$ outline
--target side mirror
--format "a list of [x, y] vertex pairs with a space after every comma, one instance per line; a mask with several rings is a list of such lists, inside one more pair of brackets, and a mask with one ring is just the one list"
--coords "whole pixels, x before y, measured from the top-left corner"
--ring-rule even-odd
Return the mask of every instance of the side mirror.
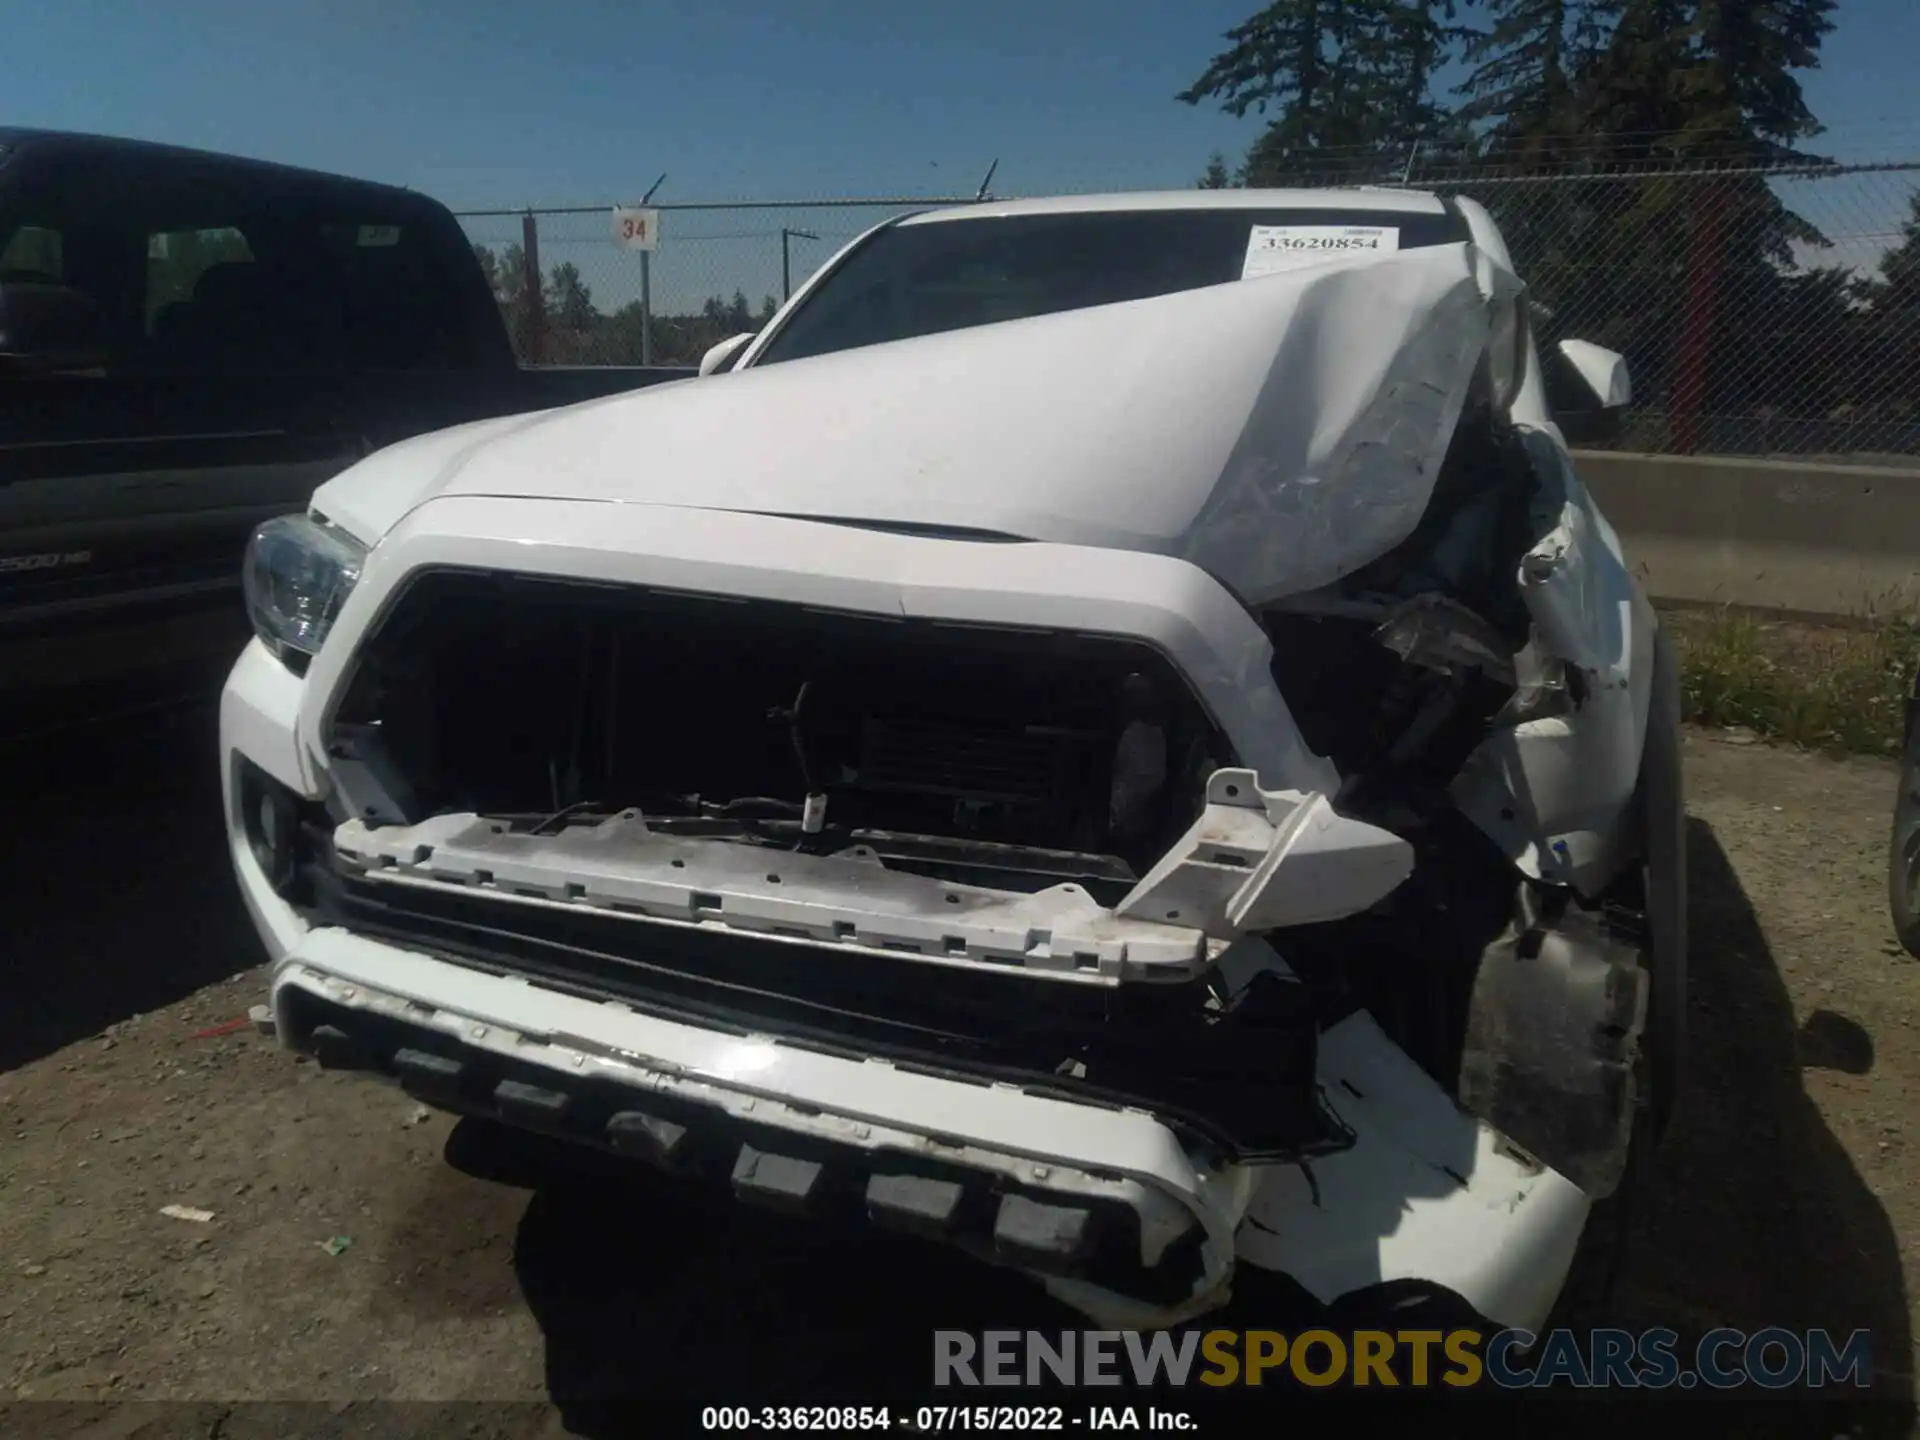
[[1547, 397], [1555, 420], [1569, 444], [1608, 443], [1618, 436], [1625, 408], [1632, 402], [1631, 382], [1626, 359], [1619, 353], [1580, 339], [1561, 340], [1549, 354], [1545, 362]]
[[51, 281], [15, 279], [0, 281], [0, 369], [38, 373], [53, 373], [96, 369], [105, 364], [106, 345], [97, 306], [82, 292]]
[[755, 331], [734, 335], [712, 346], [703, 354], [698, 370], [699, 376], [705, 376], [727, 367], [755, 337]]
[[1610, 410], [1625, 408], [1632, 400], [1631, 381], [1624, 355], [1586, 341], [1567, 339], [1559, 342], [1558, 350], [1592, 393], [1596, 408]]

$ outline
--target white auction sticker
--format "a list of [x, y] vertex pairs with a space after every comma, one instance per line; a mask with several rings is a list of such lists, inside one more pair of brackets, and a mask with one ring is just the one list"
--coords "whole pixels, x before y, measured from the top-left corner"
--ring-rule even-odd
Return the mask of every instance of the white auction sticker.
[[1253, 278], [1337, 259], [1365, 255], [1380, 255], [1397, 253], [1399, 232], [1396, 227], [1303, 225], [1254, 225], [1251, 230], [1243, 266], [1242, 279]]

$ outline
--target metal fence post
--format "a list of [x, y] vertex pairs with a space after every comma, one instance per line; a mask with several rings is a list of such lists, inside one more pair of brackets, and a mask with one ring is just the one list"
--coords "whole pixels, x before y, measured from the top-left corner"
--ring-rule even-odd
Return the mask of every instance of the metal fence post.
[[1724, 198], [1718, 185], [1702, 185], [1702, 198], [1691, 214], [1687, 291], [1683, 306], [1670, 419], [1670, 441], [1678, 454], [1695, 454], [1700, 450], [1701, 412], [1707, 398], [1717, 282], [1723, 260], [1722, 229]]
[[537, 220], [529, 208], [522, 217], [522, 239], [524, 266], [522, 285], [526, 332], [527, 362], [537, 365], [545, 362], [545, 320], [542, 275], [539, 257]]
[[[651, 250], [642, 250], [641, 258], [641, 362], [644, 367], [653, 364], [651, 290]], [[663, 172], [646, 191], [640, 202], [643, 207], [648, 206], [667, 177], [667, 173]], [[658, 244], [657, 232], [653, 243]]]
[[651, 252], [642, 249], [640, 257], [641, 272], [641, 313], [640, 317], [641, 363], [644, 367], [653, 365], [651, 325], [651, 300], [650, 267]]
[[782, 287], [782, 301], [791, 298], [790, 258], [790, 239], [797, 238], [816, 240], [820, 238], [818, 234], [808, 231], [782, 227], [781, 233]]

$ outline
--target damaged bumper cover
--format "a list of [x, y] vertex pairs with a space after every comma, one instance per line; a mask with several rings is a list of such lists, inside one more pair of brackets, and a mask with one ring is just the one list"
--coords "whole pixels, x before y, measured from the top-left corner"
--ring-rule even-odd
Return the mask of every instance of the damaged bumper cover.
[[892, 871], [864, 844], [822, 857], [655, 834], [637, 809], [548, 837], [529, 834], [475, 814], [444, 814], [412, 826], [342, 824], [333, 840], [336, 853], [374, 880], [484, 890], [502, 899], [582, 906], [639, 918], [709, 924], [772, 938], [828, 942], [948, 964], [994, 964], [1091, 982], [1173, 982], [1201, 976], [1225, 942], [1240, 934], [1338, 918], [1361, 911], [1390, 893], [1412, 871], [1411, 847], [1389, 831], [1337, 814], [1323, 795], [1261, 790], [1255, 772], [1227, 768], [1210, 777], [1205, 807], [1181, 841], [1110, 911], [1073, 883], [1022, 895]]
[[[873, 977], [916, 975], [937, 985], [936, 1016], [957, 1027], [975, 977], [1025, 987], [1040, 1026], [1057, 1045], [1077, 1018], [1047, 1008], [1057, 996], [1160, 996], [1209, 976], [1232, 997], [1288, 970], [1264, 941], [1232, 933], [1252, 916], [1320, 914], [1392, 889], [1403, 876], [1402, 841], [1332, 814], [1321, 797], [1261, 791], [1250, 772], [1218, 771], [1187, 839], [1110, 911], [1070, 885], [1020, 896], [890, 871], [865, 852], [813, 856], [657, 834], [635, 813], [538, 836], [471, 814], [406, 827], [344, 823], [334, 831], [335, 862], [367, 896], [465, 903], [514, 935], [512, 963], [488, 968], [446, 948], [447, 929], [389, 932], [359, 911], [343, 929], [326, 903], [275, 975], [274, 1012], [282, 1042], [333, 1063], [386, 1075], [422, 1100], [647, 1161], [679, 1175], [729, 1186], [741, 1200], [795, 1212], [862, 1216], [1024, 1271], [1102, 1324], [1174, 1325], [1221, 1305], [1249, 1270], [1286, 1273], [1326, 1305], [1413, 1280], [1451, 1292], [1494, 1323], [1537, 1327], [1546, 1317], [1570, 1264], [1591, 1203], [1581, 1188], [1455, 1103], [1362, 1012], [1320, 1031], [1294, 1014], [1269, 1033], [1210, 1032], [1204, 1043], [1221, 1070], [1183, 1092], [1169, 1078], [1188, 1054], [1156, 1037], [1132, 1087], [1090, 1093], [1042, 1070], [992, 1069], [964, 1048], [889, 1054], [837, 1015], [828, 1043], [748, 1009], [691, 1018], [644, 986], [625, 991], [533, 963], [535, 917], [590, 917], [617, 932], [621, 952], [666, 967], [671, 936], [726, 937], [783, 971], [810, 970], [812, 998], [829, 1004], [828, 970], [863, 959], [875, 969], [834, 979], [860, 998]], [[739, 982], [722, 951], [694, 951], [700, 986]], [[989, 1009], [993, 1027], [1018, 1028], [1000, 995]]]
[[857, 845], [837, 855], [817, 856], [657, 834], [635, 810], [595, 824], [575, 826], [551, 837], [518, 832], [474, 814], [442, 815], [417, 825], [373, 827], [350, 820], [334, 836], [336, 853], [377, 881], [486, 891], [498, 899], [578, 906], [628, 917], [717, 926], [762, 938], [825, 942], [940, 964], [995, 964], [1097, 982], [1191, 979], [1211, 963], [1206, 936], [1196, 929], [1118, 918], [1073, 884], [1055, 885], [1034, 895], [1013, 894], [888, 870], [870, 848]]
[[[1184, 843], [1112, 910], [1072, 883], [1018, 894], [888, 869], [865, 843], [823, 855], [665, 833], [634, 810], [542, 835], [474, 814], [440, 816], [413, 826], [338, 825], [328, 854], [312, 865], [314, 921], [653, 1014], [933, 1070], [968, 1083], [1008, 1083], [1119, 1108], [1153, 1108], [1199, 1147], [1238, 1161], [1320, 1155], [1349, 1141], [1317, 1097], [1312, 1067], [1318, 1029], [1302, 986], [1275, 977], [1227, 995], [1214, 969], [1243, 916], [1293, 900], [1308, 917], [1339, 901], [1367, 904], [1405, 878], [1405, 842], [1332, 813], [1321, 798], [1262, 795], [1251, 772], [1219, 771], [1212, 784], [1222, 803], [1205, 806]], [[1351, 853], [1345, 887], [1328, 882], [1328, 859]]]
[[272, 1005], [282, 1042], [329, 1062], [387, 1074], [424, 1100], [459, 1112], [483, 1114], [730, 1183], [743, 1198], [793, 1210], [864, 1207], [875, 1221], [962, 1243], [1024, 1268], [1115, 1279], [1173, 1308], [1224, 1283], [1231, 1268], [1231, 1198], [1212, 1195], [1222, 1180], [1197, 1169], [1172, 1131], [1146, 1115], [1073, 1104], [1004, 1086], [964, 1084], [889, 1064], [825, 1054], [766, 1038], [684, 1025], [475, 971], [331, 930], [316, 930], [276, 972]]
[[[779, 1210], [866, 1218], [1025, 1272], [1098, 1323], [1137, 1328], [1178, 1324], [1217, 1307], [1259, 1270], [1288, 1274], [1324, 1305], [1417, 1281], [1448, 1290], [1495, 1323], [1537, 1327], [1557, 1294], [1585, 1221], [1589, 1200], [1577, 1187], [1459, 1108], [1364, 1015], [1353, 1015], [1319, 1034], [1305, 1085], [1341, 1141], [1283, 1164], [1231, 1156], [1166, 1107], [1115, 1102], [716, 1023], [690, 1023], [600, 994], [572, 992], [523, 970], [493, 972], [401, 939], [360, 934], [290, 910], [238, 844], [235, 862], [264, 934], [288, 937], [273, 979], [273, 1023], [284, 1046], [385, 1077], [426, 1102], [624, 1155]], [[521, 843], [476, 818], [442, 818], [437, 831], [343, 825], [333, 832], [346, 867], [366, 866], [369, 887], [401, 894], [485, 891], [493, 915], [641, 903], [692, 914], [695, 891], [640, 890], [646, 865], [611, 852], [655, 849], [671, 887], [677, 850], [702, 854], [697, 883], [733, 925], [755, 925], [742, 896], [809, 904], [799, 872], [768, 883], [767, 852], [652, 835], [617, 821]], [[871, 946], [884, 966], [937, 971], [948, 994], [969, 968], [1021, 971], [1031, 955], [965, 961], [882, 949], [888, 885], [918, 880], [851, 859], [873, 881], [844, 957]], [[1197, 930], [1164, 953], [1172, 977], [1200, 950], [1233, 990], [1284, 967], [1260, 940], [1212, 941]], [[1232, 818], [1250, 849], [1255, 821], [1269, 826], [1266, 854], [1297, 845], [1320, 811], [1259, 797]], [[1092, 970], [1032, 973], [1022, 982], [1051, 991], [1116, 994], [1121, 982]], [[752, 933], [749, 944], [799, 959], [808, 947]], [[273, 708], [268, 698], [230, 714], [237, 734]], [[658, 931], [727, 930], [713, 920], [660, 919]], [[754, 872], [725, 877], [720, 855], [751, 861]], [[1258, 858], [1239, 868], [1239, 892], [1265, 867]], [[646, 921], [616, 912], [607, 923], [628, 928]]]
[[1565, 1276], [1589, 1206], [1582, 1191], [1461, 1111], [1361, 1014], [1330, 1028], [1319, 1051], [1319, 1084], [1353, 1137], [1350, 1147], [1299, 1166], [1228, 1164], [1194, 1152], [1175, 1129], [1145, 1110], [1109, 1108], [816, 1051], [770, 1039], [679, 1024], [328, 929], [314, 929], [275, 970], [272, 1008], [281, 1043], [331, 1062], [381, 1073], [442, 1108], [489, 1116], [728, 1184], [741, 1199], [782, 1209], [864, 1214], [875, 1223], [942, 1240], [1035, 1275], [1059, 1298], [1106, 1324], [1173, 1325], [1224, 1302], [1238, 1265], [1287, 1272], [1325, 1304], [1413, 1277], [1446, 1287], [1496, 1324], [1538, 1326]]

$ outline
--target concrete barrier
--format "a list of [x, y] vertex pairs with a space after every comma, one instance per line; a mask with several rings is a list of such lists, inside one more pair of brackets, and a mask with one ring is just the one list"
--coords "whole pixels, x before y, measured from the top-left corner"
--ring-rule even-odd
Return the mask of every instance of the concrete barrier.
[[1808, 616], [1843, 618], [1875, 613], [1920, 611], [1920, 459], [1907, 468], [1815, 462], [1578, 451], [1577, 468], [1657, 601], [1685, 604], [1727, 604]]

